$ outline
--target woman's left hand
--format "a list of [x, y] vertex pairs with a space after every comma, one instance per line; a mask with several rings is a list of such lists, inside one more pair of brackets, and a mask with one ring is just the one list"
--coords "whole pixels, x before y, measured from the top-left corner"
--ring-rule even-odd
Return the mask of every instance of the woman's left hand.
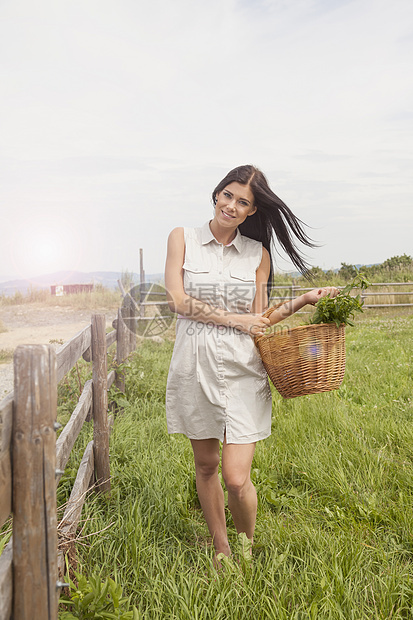
[[332, 298], [336, 297], [340, 291], [337, 287], [323, 287], [322, 288], [314, 289], [304, 294], [306, 304], [314, 305], [322, 298], [328, 295]]

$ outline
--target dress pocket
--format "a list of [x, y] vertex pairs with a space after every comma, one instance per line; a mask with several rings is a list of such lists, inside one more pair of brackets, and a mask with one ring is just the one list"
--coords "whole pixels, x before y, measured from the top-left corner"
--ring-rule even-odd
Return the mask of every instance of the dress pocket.
[[243, 270], [231, 269], [230, 272], [231, 278], [244, 282], [249, 283], [253, 283], [255, 284], [256, 275], [255, 271], [252, 272]]
[[255, 271], [247, 270], [249, 271], [230, 269], [230, 280], [227, 292], [228, 304], [233, 311], [242, 313], [249, 312], [255, 295], [256, 286], [255, 277]]
[[209, 304], [214, 304], [216, 297], [216, 282], [213, 281], [210, 267], [204, 264], [191, 261], [185, 261], [183, 265], [184, 277], [183, 277], [185, 293], [194, 298]]
[[205, 273], [209, 273], [210, 271], [210, 267], [205, 265], [200, 264], [192, 261], [185, 260], [183, 267], [184, 271], [188, 271], [195, 274]]

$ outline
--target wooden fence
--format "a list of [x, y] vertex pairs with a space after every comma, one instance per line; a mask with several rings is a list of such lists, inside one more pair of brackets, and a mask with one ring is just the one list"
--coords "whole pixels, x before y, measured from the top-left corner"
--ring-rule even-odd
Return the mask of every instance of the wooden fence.
[[[98, 314], [92, 316], [91, 324], [56, 351], [49, 345], [28, 345], [17, 347], [14, 356], [14, 392], [0, 402], [0, 527], [12, 516], [12, 537], [0, 556], [0, 620], [55, 620], [57, 616], [59, 593], [63, 583], [65, 567], [64, 553], [58, 547], [56, 489], [79, 433], [90, 411], [93, 417], [93, 439], [86, 447], [65, 512], [59, 527], [59, 538], [67, 542], [74, 538], [81, 514], [83, 503], [92, 480], [97, 491], [110, 492], [109, 433], [113, 419], [108, 414], [108, 390], [114, 382], [124, 392], [124, 376], [114, 370], [107, 372], [107, 349], [116, 342], [116, 362], [121, 364], [136, 347], [136, 335], [133, 328], [133, 305], [126, 299], [113, 325], [115, 329], [106, 335], [105, 316]], [[82, 357], [92, 364], [92, 379], [86, 382], [76, 407], [57, 441], [57, 385]]]

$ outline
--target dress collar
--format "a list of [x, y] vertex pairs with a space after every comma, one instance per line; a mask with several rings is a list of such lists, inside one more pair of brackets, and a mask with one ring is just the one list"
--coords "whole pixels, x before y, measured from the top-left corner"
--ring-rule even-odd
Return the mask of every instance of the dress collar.
[[[214, 236], [211, 230], [208, 221], [203, 226], [201, 230], [201, 241], [202, 245], [206, 245], [212, 241], [219, 243]], [[240, 254], [242, 249], [242, 236], [238, 229], [236, 235], [232, 242], [225, 247], [235, 246], [234, 247]]]

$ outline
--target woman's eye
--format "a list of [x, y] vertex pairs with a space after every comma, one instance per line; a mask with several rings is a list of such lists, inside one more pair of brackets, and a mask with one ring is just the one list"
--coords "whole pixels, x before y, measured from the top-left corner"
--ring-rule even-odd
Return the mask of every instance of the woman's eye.
[[225, 197], [229, 198], [231, 197], [229, 193], [224, 191], [223, 193]]

